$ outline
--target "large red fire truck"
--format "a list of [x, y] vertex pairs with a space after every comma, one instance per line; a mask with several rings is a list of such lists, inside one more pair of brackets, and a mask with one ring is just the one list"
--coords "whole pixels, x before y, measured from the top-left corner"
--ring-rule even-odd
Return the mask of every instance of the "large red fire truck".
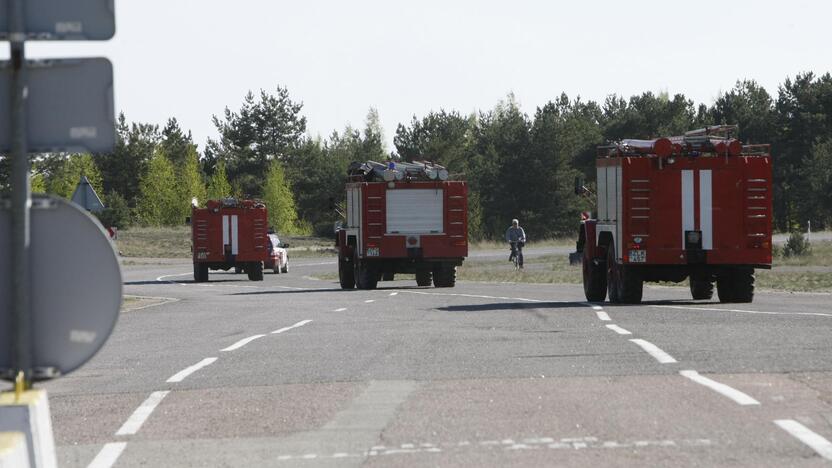
[[346, 222], [336, 233], [340, 285], [344, 289], [375, 289], [379, 280], [393, 281], [395, 273], [415, 273], [417, 284], [423, 286], [453, 287], [456, 280], [456, 267], [461, 265], [468, 252], [467, 186], [465, 182], [448, 180], [448, 172], [444, 167], [426, 162], [418, 163], [391, 162], [387, 165], [370, 161], [365, 163], [353, 163], [348, 170], [348, 180], [346, 186]]
[[250, 200], [237, 200], [232, 197], [220, 200], [209, 200], [204, 208], [193, 207], [190, 222], [192, 229], [192, 245], [194, 276], [196, 282], [208, 282], [209, 270], [227, 270], [237, 268], [246, 271], [250, 280], [263, 281], [263, 262], [267, 260], [269, 255], [268, 244], [268, 222], [266, 206], [261, 202]]
[[720, 302], [751, 302], [754, 296], [754, 268], [770, 269], [772, 259], [772, 163], [768, 145], [743, 145], [732, 136], [737, 126], [715, 126], [688, 132], [682, 136], [649, 140], [626, 140], [600, 148], [597, 160], [597, 210], [595, 218], [582, 221], [577, 249], [582, 253], [584, 291], [588, 301], [603, 301], [607, 295], [612, 303], [641, 303], [643, 281], [681, 282], [688, 278], [693, 299], [712, 299], [715, 283]]

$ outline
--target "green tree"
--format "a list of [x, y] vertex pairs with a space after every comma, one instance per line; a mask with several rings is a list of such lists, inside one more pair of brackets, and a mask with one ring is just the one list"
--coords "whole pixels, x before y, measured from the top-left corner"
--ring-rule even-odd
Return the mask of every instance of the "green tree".
[[128, 124], [123, 113], [120, 113], [116, 124], [117, 138], [113, 153], [96, 154], [94, 158], [102, 173], [103, 189], [108, 193], [115, 191], [125, 198], [130, 206], [136, 206], [140, 192], [140, 175], [146, 173], [148, 163], [153, 156], [156, 147], [160, 140], [158, 126], [149, 124], [137, 123]]
[[226, 108], [222, 119], [214, 116], [213, 121], [220, 135], [219, 141], [209, 139], [206, 149], [207, 164], [212, 167], [219, 158], [227, 162], [227, 169], [233, 185], [237, 186], [244, 193], [253, 196], [259, 196], [264, 185], [264, 175], [268, 172], [271, 160], [285, 161], [302, 144], [306, 129], [306, 118], [299, 114], [304, 104], [294, 102], [290, 97], [287, 88], [278, 86], [274, 95], [261, 89], [258, 100], [251, 91], [246, 95], [240, 111], [234, 112]]
[[209, 179], [209, 181], [207, 189], [206, 200], [218, 200], [232, 195], [232, 188], [228, 181], [224, 161], [220, 160], [216, 164], [214, 172]]
[[190, 145], [187, 150], [186, 158], [183, 162], [182, 166], [179, 167], [177, 176], [178, 182], [177, 186], [180, 192], [179, 196], [181, 209], [181, 219], [189, 215], [193, 199], [197, 201], [197, 206], [204, 206], [207, 198], [207, 191], [203, 180], [195, 145]]
[[66, 157], [60, 156], [56, 159], [56, 163], [52, 172], [45, 177], [45, 186], [46, 192], [66, 198], [70, 198], [73, 194], [82, 176], [86, 176], [94, 190], [100, 195], [103, 194], [103, 178], [91, 155], [87, 154], [72, 154]]
[[281, 162], [277, 161], [273, 161], [270, 165], [269, 169], [267, 173], [265, 185], [263, 189], [264, 195], [263, 199], [267, 207], [268, 211], [269, 222], [279, 233], [290, 234], [297, 232], [298, 220], [294, 198], [290, 187], [285, 177], [285, 172]]
[[139, 220], [143, 225], [152, 226], [173, 225], [181, 224], [185, 219], [181, 215], [181, 205], [180, 194], [177, 189], [177, 180], [173, 166], [160, 149], [155, 152], [148, 165], [148, 169], [141, 179], [139, 184], [140, 194], [137, 209]]

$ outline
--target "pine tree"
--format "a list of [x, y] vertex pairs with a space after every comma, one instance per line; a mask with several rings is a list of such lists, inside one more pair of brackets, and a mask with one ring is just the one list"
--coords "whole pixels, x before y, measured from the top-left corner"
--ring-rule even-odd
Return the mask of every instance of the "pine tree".
[[175, 172], [173, 166], [162, 151], [157, 149], [149, 162], [147, 171], [140, 181], [139, 186], [140, 194], [137, 208], [139, 219], [142, 224], [150, 226], [173, 225], [181, 224], [185, 218], [180, 218], [179, 197]]
[[219, 160], [212, 176], [210, 177], [206, 197], [207, 200], [218, 200], [232, 195], [232, 188], [228, 181], [228, 178], [226, 172], [224, 160]]
[[278, 161], [273, 161], [270, 166], [263, 189], [265, 202], [269, 213], [269, 222], [280, 234], [296, 233], [298, 219], [293, 195], [285, 177], [285, 173], [282, 164]]

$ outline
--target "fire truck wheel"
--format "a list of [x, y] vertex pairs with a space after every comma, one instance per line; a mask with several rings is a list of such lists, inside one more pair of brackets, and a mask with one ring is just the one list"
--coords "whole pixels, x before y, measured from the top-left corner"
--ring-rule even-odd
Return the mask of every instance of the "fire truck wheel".
[[416, 281], [418, 286], [431, 286], [432, 280], [432, 272], [429, 270], [418, 270], [416, 273]]
[[596, 259], [584, 258], [582, 262], [583, 276], [583, 284], [586, 299], [591, 302], [602, 302], [606, 297], [607, 293], [606, 270], [606, 262], [600, 261], [596, 264]]
[[643, 281], [639, 271], [635, 268], [630, 266], [618, 264], [616, 260], [614, 245], [610, 245], [608, 250], [607, 265], [607, 286], [610, 302], [615, 303], [637, 304], [642, 301], [643, 291]]
[[433, 270], [433, 283], [435, 287], [454, 287], [456, 278], [456, 265], [450, 265], [440, 264]]
[[351, 263], [346, 260], [339, 257], [339, 279], [340, 285], [342, 289], [354, 289], [356, 285], [355, 282], [355, 273]]
[[235, 266], [234, 268], [234, 272], [235, 274], [239, 274], [243, 272], [243, 268], [239, 266]]
[[195, 282], [207, 282], [209, 275], [209, 269], [207, 264], [199, 263], [194, 263], [194, 278]]
[[378, 281], [378, 273], [375, 268], [363, 261], [355, 261], [355, 273], [356, 287], [359, 289], [369, 290], [376, 289]]
[[695, 300], [710, 300], [713, 296], [714, 288], [714, 284], [712, 280], [708, 278], [696, 278], [692, 276], [689, 279], [689, 284], [692, 297]]
[[749, 303], [753, 301], [755, 283], [754, 270], [750, 268], [737, 268], [721, 274], [717, 278], [717, 293], [721, 303]]
[[263, 281], [263, 266], [262, 262], [251, 262], [247, 267], [248, 276], [249, 280], [254, 281]]

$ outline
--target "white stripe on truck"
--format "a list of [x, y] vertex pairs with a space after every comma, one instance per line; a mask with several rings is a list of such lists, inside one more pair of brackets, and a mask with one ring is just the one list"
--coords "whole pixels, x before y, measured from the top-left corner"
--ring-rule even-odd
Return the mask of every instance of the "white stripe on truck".
[[694, 230], [695, 228], [694, 209], [694, 175], [692, 170], [682, 170], [681, 173], [682, 197], [682, 228], [681, 237], [682, 249], [685, 249], [685, 231]]
[[232, 255], [238, 255], [238, 215], [231, 215], [231, 251]]
[[229, 243], [229, 236], [228, 215], [223, 215], [222, 218], [222, 226], [223, 246], [228, 245]]
[[712, 170], [701, 170], [699, 174], [700, 182], [699, 186], [700, 208], [700, 225], [702, 233], [702, 248], [705, 250], [711, 250], [713, 247], [712, 190]]

